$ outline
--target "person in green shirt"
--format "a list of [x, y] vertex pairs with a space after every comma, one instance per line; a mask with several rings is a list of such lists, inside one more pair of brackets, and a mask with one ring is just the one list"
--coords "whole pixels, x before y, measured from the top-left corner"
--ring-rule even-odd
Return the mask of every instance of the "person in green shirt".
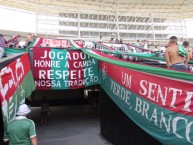
[[9, 145], [37, 145], [37, 139], [36, 134], [35, 125], [33, 121], [27, 118], [27, 116], [31, 111], [27, 105], [25, 104], [23, 104], [19, 106], [16, 118], [8, 124], [6, 129], [4, 133], [4, 141], [7, 142], [9, 141]]

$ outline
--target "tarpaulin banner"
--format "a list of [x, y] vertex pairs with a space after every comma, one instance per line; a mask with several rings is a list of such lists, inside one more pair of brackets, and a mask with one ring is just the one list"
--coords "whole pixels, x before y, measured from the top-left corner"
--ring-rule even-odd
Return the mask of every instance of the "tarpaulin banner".
[[3, 115], [4, 124], [6, 127], [6, 124], [12, 120], [13, 120], [16, 115], [16, 112], [19, 105], [24, 103], [26, 98], [30, 96], [32, 91], [35, 89], [33, 77], [30, 67], [29, 59], [27, 53], [21, 56], [21, 57], [10, 64], [4, 68], [0, 70], [0, 95], [2, 111]]
[[98, 64], [98, 60], [95, 59], [87, 55], [81, 51], [79, 50], [68, 50], [64, 49], [64, 50], [59, 49], [47, 48], [33, 48], [33, 74], [34, 76], [36, 89], [42, 90], [49, 89], [70, 89], [81, 88], [97, 84], [99, 83]]
[[130, 47], [135, 49], [137, 53], [146, 52], [151, 52], [151, 50], [142, 48], [143, 47], [135, 46], [135, 44], [131, 45], [132, 44], [127, 44], [129, 48]]
[[6, 43], [7, 44], [13, 43], [12, 44], [14, 45], [18, 43], [19, 43], [20, 39], [20, 35], [16, 35], [18, 36], [14, 36], [9, 39]]
[[61, 39], [43, 39], [42, 42], [42, 46], [45, 47], [45, 46], [50, 47], [59, 47], [66, 48], [70, 47], [70, 44], [68, 40], [66, 39], [67, 40]]
[[102, 43], [102, 44], [111, 48], [114, 50], [127, 51], [129, 50], [128, 46], [125, 44], [115, 44], [111, 43], [113, 44], [109, 43]]
[[184, 81], [163, 77], [142, 72], [126, 68], [101, 61], [100, 64], [100, 70], [101, 86], [118, 107], [131, 119], [139, 126], [149, 134], [158, 140], [165, 145], [188, 145], [193, 144], [193, 104], [193, 83], [188, 81]]
[[42, 45], [42, 42], [43, 38], [38, 38], [40, 37], [33, 39], [33, 42], [31, 43], [30, 44], [27, 48], [30, 49], [32, 47], [38, 47]]

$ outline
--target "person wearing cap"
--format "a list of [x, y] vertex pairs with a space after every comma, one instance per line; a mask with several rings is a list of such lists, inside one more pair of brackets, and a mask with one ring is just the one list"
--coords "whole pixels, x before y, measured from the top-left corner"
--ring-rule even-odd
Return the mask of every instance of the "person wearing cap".
[[35, 125], [33, 121], [27, 118], [27, 116], [31, 111], [27, 105], [25, 104], [23, 104], [19, 106], [16, 118], [8, 124], [6, 129], [4, 133], [4, 141], [7, 142], [9, 141], [9, 145], [37, 145], [37, 140], [35, 128]]

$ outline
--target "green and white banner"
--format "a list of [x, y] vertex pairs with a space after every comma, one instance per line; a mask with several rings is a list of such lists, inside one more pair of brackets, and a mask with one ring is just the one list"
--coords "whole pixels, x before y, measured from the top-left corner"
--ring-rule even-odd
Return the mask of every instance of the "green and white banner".
[[30, 96], [33, 90], [35, 89], [33, 76], [31, 70], [29, 62], [28, 54], [26, 53], [18, 59], [13, 62], [1, 70], [0, 71], [0, 96], [2, 111], [4, 123], [4, 126], [8, 125], [6, 124], [8, 123], [15, 118], [17, 110], [19, 106], [19, 105], [24, 103], [26, 98]]
[[33, 48], [33, 74], [34, 76], [36, 89], [42, 90], [51, 89], [69, 89], [82, 88], [93, 85], [99, 84], [98, 64], [98, 60], [87, 55], [80, 50], [73, 50], [46, 48]]
[[102, 52], [100, 52], [96, 50], [91, 50], [81, 49], [84, 53], [92, 57], [102, 61], [108, 62], [115, 65], [119, 66], [123, 66], [123, 67], [131, 69], [148, 73], [162, 76], [166, 76], [167, 77], [180, 79], [184, 80], [193, 81], [193, 74], [190, 72], [174, 71], [176, 70], [162, 68], [158, 67], [149, 66], [147, 65], [143, 65], [136, 63], [132, 63], [128, 61], [111, 56]]
[[104, 62], [100, 61], [100, 70], [101, 86], [118, 107], [132, 120], [145, 131], [165, 145], [189, 145], [193, 144], [193, 87], [193, 83], [173, 79], [150, 74], [134, 70]]

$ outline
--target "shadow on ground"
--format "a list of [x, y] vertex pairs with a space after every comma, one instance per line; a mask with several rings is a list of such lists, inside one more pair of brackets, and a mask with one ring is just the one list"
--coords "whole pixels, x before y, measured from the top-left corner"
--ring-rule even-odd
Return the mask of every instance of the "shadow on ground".
[[37, 134], [38, 140], [38, 144], [41, 145], [111, 145], [106, 139], [101, 136], [100, 131], [99, 113], [98, 112], [94, 110], [94, 107], [88, 106], [66, 106], [62, 107], [50, 107], [51, 115], [50, 113], [48, 124], [47, 126], [39, 126], [40, 107], [33, 107], [32, 109], [31, 118], [35, 121], [36, 125]]

